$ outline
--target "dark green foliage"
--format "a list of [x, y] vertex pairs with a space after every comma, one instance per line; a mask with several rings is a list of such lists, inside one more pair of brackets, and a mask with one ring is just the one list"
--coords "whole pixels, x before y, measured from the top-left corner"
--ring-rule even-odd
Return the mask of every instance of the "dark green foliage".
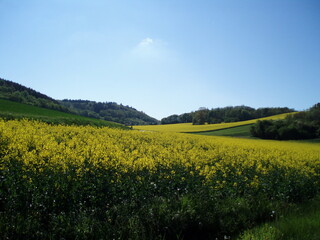
[[259, 118], [266, 117], [279, 114], [293, 112], [293, 109], [286, 108], [260, 108], [256, 109], [246, 106], [237, 106], [233, 107], [215, 108], [210, 110], [205, 108], [201, 108], [197, 111], [189, 113], [185, 113], [180, 115], [172, 115], [168, 117], [161, 120], [161, 124], [185, 123], [202, 124], [207, 123], [212, 124], [217, 123], [242, 121]]
[[307, 111], [296, 113], [297, 114], [287, 116], [285, 120], [269, 120], [259, 121], [251, 127], [251, 132], [252, 136], [261, 138], [265, 139], [288, 140], [311, 139], [320, 137], [320, 104], [318, 103], [311, 108]]
[[147, 125], [158, 124], [159, 121], [151, 117], [146, 114], [128, 106], [123, 106], [122, 104], [118, 104], [113, 102], [107, 102], [103, 103], [99, 102], [84, 100], [66, 100], [66, 99], [59, 102], [66, 107], [71, 109], [75, 112], [83, 116], [85, 116], [99, 119], [121, 123], [127, 125]]
[[[112, 168], [107, 169], [94, 166], [86, 161], [82, 167], [69, 165], [67, 169], [52, 169], [41, 164], [26, 168], [20, 161], [13, 159], [2, 164], [0, 171], [0, 235], [5, 239], [149, 239], [222, 239], [226, 236], [235, 235], [242, 230], [271, 219], [270, 214], [274, 211], [278, 212], [282, 210], [293, 202], [299, 202], [314, 197], [319, 191], [319, 178], [311, 178], [289, 169], [284, 170], [273, 166], [273, 171], [259, 176], [259, 187], [250, 189], [246, 186], [247, 180], [255, 177], [256, 171], [248, 169], [241, 175], [237, 174], [238, 166], [228, 166], [230, 171], [226, 177], [223, 171], [218, 171], [210, 182], [196, 170], [196, 166], [183, 167], [179, 165], [170, 167], [158, 166], [154, 173], [145, 168], [138, 171], [129, 170], [125, 173], [120, 173], [118, 169]], [[221, 189], [216, 189], [218, 180], [225, 181], [225, 187]]]
[[319, 240], [320, 232], [320, 200], [319, 195], [318, 197], [307, 202], [303, 204], [299, 204], [298, 206], [294, 205], [288, 211], [274, 212], [273, 216], [276, 220], [248, 230], [241, 234], [238, 240], [299, 240], [303, 239], [314, 240]]
[[285, 108], [260, 108], [256, 109], [246, 106], [236, 106], [234, 107], [217, 108], [209, 110], [208, 111], [207, 117], [205, 121], [206, 122], [210, 124], [211, 123], [232, 122], [242, 121], [259, 118], [271, 116], [279, 114], [292, 112], [294, 111], [293, 109]]
[[[171, 115], [165, 118], [161, 119], [161, 124], [173, 124], [178, 123], [182, 123], [184, 122], [180, 119], [179, 115], [175, 114], [173, 115]], [[191, 120], [192, 122], [192, 118], [191, 116]]]
[[209, 110], [205, 108], [202, 108], [200, 109], [194, 113], [192, 123], [195, 125], [201, 125], [205, 124], [208, 119], [209, 115]]
[[161, 120], [161, 124], [166, 124], [183, 123], [188, 123], [192, 122], [193, 117], [193, 113], [183, 113], [185, 114], [177, 115], [175, 114], [162, 119]]

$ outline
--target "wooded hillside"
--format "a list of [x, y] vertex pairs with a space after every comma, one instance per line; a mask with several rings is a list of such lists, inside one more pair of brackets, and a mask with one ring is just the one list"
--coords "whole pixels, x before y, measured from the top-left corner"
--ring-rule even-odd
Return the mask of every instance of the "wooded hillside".
[[62, 105], [83, 116], [106, 120], [121, 123], [127, 125], [151, 125], [160, 123], [155, 119], [140, 111], [139, 111], [132, 107], [121, 105], [123, 104], [118, 104], [114, 102], [99, 102], [84, 100], [70, 100], [64, 99], [66, 100], [59, 101]]
[[230, 107], [218, 108], [214, 108], [210, 110], [206, 108], [201, 108], [195, 112], [180, 114], [182, 115], [172, 115], [161, 120], [162, 124], [187, 123], [191, 123], [198, 125], [204, 124], [206, 123], [210, 124], [226, 122], [235, 122], [248, 120], [266, 117], [280, 114], [285, 113], [293, 112], [295, 110], [286, 107], [262, 108], [255, 109], [251, 107], [245, 106], [228, 106]]
[[8, 100], [26, 104], [45, 108], [62, 111], [65, 112], [71, 112], [67, 108], [63, 106], [56, 100], [46, 95], [29, 88], [17, 83], [0, 78], [0, 98]]
[[85, 100], [56, 100], [42, 93], [41, 93], [17, 83], [0, 78], [0, 99], [3, 99], [21, 103], [44, 108], [70, 113], [72, 113], [83, 116], [88, 117], [115, 122], [127, 125], [143, 125], [158, 124], [159, 121], [134, 108], [113, 102], [103, 102], [105, 103]]

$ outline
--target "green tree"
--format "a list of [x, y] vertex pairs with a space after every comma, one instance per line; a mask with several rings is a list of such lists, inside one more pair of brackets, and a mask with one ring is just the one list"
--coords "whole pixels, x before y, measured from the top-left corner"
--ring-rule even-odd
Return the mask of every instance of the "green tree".
[[195, 112], [193, 119], [193, 124], [196, 125], [202, 125], [206, 123], [207, 121], [208, 123], [209, 110], [206, 108], [199, 108], [199, 110]]

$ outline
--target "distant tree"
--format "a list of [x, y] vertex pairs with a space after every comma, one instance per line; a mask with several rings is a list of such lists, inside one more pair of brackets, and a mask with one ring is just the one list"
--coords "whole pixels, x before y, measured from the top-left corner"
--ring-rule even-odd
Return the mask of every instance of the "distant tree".
[[193, 118], [193, 122], [191, 122], [195, 125], [202, 125], [206, 123], [207, 121], [208, 123], [208, 118], [209, 110], [206, 108], [199, 108], [199, 110], [194, 113]]
[[180, 122], [183, 123], [187, 123], [192, 122], [192, 114], [190, 113], [186, 113], [179, 115]]
[[161, 124], [171, 124], [180, 123], [180, 119], [178, 115], [174, 114], [175, 115], [171, 115], [166, 118], [164, 118], [161, 120]]
[[[242, 121], [247, 120], [279, 114], [284, 113], [291, 112], [295, 111], [293, 109], [285, 108], [264, 108], [256, 109], [246, 106], [237, 106], [233, 107], [231, 106], [221, 108], [214, 108], [210, 110], [206, 109], [208, 112], [205, 122], [211, 124], [216, 123], [227, 122]], [[160, 124], [168, 124], [189, 122], [190, 123], [199, 124], [199, 113], [195, 112], [186, 113], [179, 115], [172, 115], [162, 119]]]

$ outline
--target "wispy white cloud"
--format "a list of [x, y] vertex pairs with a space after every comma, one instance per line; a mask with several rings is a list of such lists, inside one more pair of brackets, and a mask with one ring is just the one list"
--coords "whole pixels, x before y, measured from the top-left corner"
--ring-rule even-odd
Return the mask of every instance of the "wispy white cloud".
[[170, 51], [167, 46], [167, 45], [163, 40], [150, 38], [151, 37], [148, 37], [143, 39], [134, 47], [132, 51], [132, 55], [137, 58], [146, 60], [150, 61], [161, 60], [167, 59], [170, 54]]
[[155, 43], [155, 41], [151, 38], [148, 37], [144, 39], [137, 45], [141, 47], [149, 46]]

